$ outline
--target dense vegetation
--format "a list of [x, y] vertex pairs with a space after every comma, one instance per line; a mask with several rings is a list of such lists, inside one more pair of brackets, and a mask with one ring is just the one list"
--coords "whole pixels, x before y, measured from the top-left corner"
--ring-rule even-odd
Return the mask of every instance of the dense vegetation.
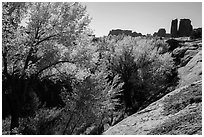
[[177, 71], [170, 53], [168, 45], [162, 40], [151, 38], [132, 37], [123, 35], [102, 37], [96, 40], [91, 37], [92, 32], [88, 26], [91, 20], [86, 11], [86, 7], [78, 3], [11, 3], [4, 2], [2, 5], [2, 60], [2, 73], [3, 125], [3, 134], [100, 134], [106, 129], [107, 125], [112, 126], [126, 117], [136, 112], [173, 89], [177, 82]]

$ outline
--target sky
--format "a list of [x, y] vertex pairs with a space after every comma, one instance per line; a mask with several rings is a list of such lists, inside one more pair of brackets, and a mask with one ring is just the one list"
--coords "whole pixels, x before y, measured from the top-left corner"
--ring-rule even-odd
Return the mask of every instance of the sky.
[[165, 28], [167, 33], [171, 32], [170, 31], [171, 23], [172, 20], [177, 18], [179, 22], [179, 20], [185, 18], [190, 19], [192, 24], [194, 28], [202, 27], [202, 2], [84, 2], [83, 4], [87, 6], [87, 11], [92, 19], [90, 26], [94, 31], [94, 33], [97, 37], [100, 36], [108, 35], [109, 31], [113, 29], [123, 29], [135, 31], [139, 33], [139, 32], [145, 35], [148, 34], [152, 34], [157, 31], [161, 28]]

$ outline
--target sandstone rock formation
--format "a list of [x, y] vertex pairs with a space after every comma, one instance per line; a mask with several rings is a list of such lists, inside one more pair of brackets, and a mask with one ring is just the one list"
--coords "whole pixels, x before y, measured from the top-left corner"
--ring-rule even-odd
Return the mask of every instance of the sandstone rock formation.
[[116, 36], [124, 34], [125, 35], [135, 37], [142, 36], [142, 34], [141, 33], [133, 32], [131, 31], [133, 30], [125, 30], [117, 29], [115, 30], [111, 30], [108, 35], [116, 35]]
[[182, 42], [180, 40], [181, 44], [180, 42], [179, 47], [177, 45], [177, 48], [173, 50], [172, 55], [173, 59], [174, 57], [174, 61], [175, 61], [177, 66], [182, 67], [186, 65], [200, 50], [201, 52], [201, 47], [202, 49], [201, 45], [202, 45], [201, 41], [199, 42], [200, 41], [196, 41], [199, 43], [191, 42], [184, 42], [186, 41]]
[[168, 94], [159, 100], [153, 103], [143, 110], [125, 119], [118, 124], [110, 128], [110, 129], [103, 133], [105, 135], [139, 135], [170, 134], [201, 134], [202, 128], [202, 103], [201, 105], [202, 99], [202, 81], [198, 81], [189, 85], [179, 88]]
[[194, 39], [198, 38], [202, 38], [202, 28], [196, 28], [198, 29], [193, 29], [193, 31], [191, 35], [191, 38]]
[[[179, 82], [181, 86], [189, 84], [195, 81], [197, 81], [201, 79], [202, 77], [202, 51], [200, 51], [183, 67], [179, 68], [180, 81], [181, 82]], [[195, 54], [194, 52], [193, 54]]]
[[166, 37], [166, 30], [163, 28], [162, 28], [157, 31], [159, 32], [156, 32], [152, 35], [155, 36], [162, 37]]
[[179, 25], [179, 29], [178, 26], [178, 19], [174, 19], [176, 20], [172, 20], [171, 25], [171, 30], [170, 30], [172, 38], [173, 37], [188, 37], [192, 35], [193, 29], [192, 25], [191, 24], [191, 20], [189, 19], [180, 19]]
[[133, 32], [131, 35], [133, 37], [143, 36], [142, 35], [142, 33]]
[[193, 30], [193, 28], [191, 24], [191, 20], [189, 19], [180, 19], [180, 21], [178, 33], [180, 37], [186, 37], [190, 36]]
[[170, 39], [165, 42], [168, 43], [169, 47], [169, 52], [173, 51], [175, 49], [180, 46], [180, 41], [174, 39]]
[[177, 37], [178, 35], [178, 30], [177, 32], [178, 25], [177, 27], [178, 21], [178, 19], [174, 19], [176, 20], [172, 20], [171, 25], [171, 32], [170, 30], [171, 34], [172, 37]]

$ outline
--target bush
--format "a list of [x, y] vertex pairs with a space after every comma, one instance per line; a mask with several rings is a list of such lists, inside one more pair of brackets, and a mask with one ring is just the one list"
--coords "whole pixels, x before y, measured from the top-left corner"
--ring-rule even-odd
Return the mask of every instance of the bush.
[[[41, 108], [32, 115], [25, 118], [21, 118], [19, 128], [14, 129], [15, 131], [12, 131], [12, 134], [16, 133], [14, 134], [32, 135], [39, 135], [54, 134], [58, 134], [59, 132], [59, 126], [63, 126], [60, 124], [62, 124], [60, 120], [61, 120], [61, 110], [55, 108], [51, 109]], [[3, 131], [2, 134], [7, 134], [7, 135], [11, 134], [10, 131], [10, 117], [9, 117], [4, 120], [3, 119], [2, 125], [3, 129], [1, 130]]]
[[[108, 46], [110, 47], [109, 51], [106, 55], [106, 60], [108, 60], [106, 63], [107, 69], [111, 72], [108, 79], [113, 80], [114, 76], [119, 75], [119, 76], [124, 84], [122, 88], [123, 90], [122, 94], [119, 96], [112, 97], [113, 99], [118, 98], [121, 102], [119, 103], [124, 104], [125, 112], [130, 114], [134, 113], [142, 107], [143, 103], [153, 96], [156, 97], [163, 92], [165, 92], [166, 88], [169, 87], [172, 82], [177, 75], [177, 72], [175, 68], [173, 60], [170, 54], [166, 52], [165, 54], [163, 50], [158, 50], [154, 43], [148, 41], [140, 40], [129, 37], [125, 37], [123, 40], [112, 43]], [[161, 48], [162, 43], [160, 43]], [[163, 45], [164, 47], [167, 45]]]
[[61, 120], [61, 110], [54, 108], [53, 109], [41, 108], [36, 112], [34, 116], [31, 116], [26, 118], [22, 118], [20, 121], [20, 123], [19, 132], [23, 134], [24, 135], [40, 135], [57, 134], [61, 131], [59, 131], [59, 125], [60, 127], [62, 123], [59, 122], [63, 122]]
[[2, 135], [9, 135], [10, 133], [10, 123], [11, 119], [12, 118], [8, 117], [3, 120], [2, 121]]
[[[76, 60], [75, 69], [69, 73], [66, 69], [66, 65], [58, 66], [59, 75], [50, 86], [48, 91], [52, 92], [53, 90], [60, 94], [62, 103], [61, 108], [53, 108], [53, 105], [46, 105], [47, 108], [40, 106], [37, 97], [33, 93], [32, 100], [27, 104], [22, 110], [30, 113], [24, 114], [24, 118], [21, 118], [18, 132], [22, 134], [30, 134], [34, 135], [45, 134], [100, 134], [105, 130], [104, 125], [108, 123], [111, 126], [119, 122], [128, 115], [134, 113], [160, 96], [166, 93], [168, 87], [172, 86], [177, 75], [171, 55], [167, 52], [168, 46], [163, 41], [147, 40], [139, 38], [125, 37], [115, 37], [109, 36], [111, 37], [105, 37], [97, 43], [98, 42], [88, 45], [79, 45], [78, 47], [72, 56]], [[42, 88], [47, 87], [46, 82], [42, 83]], [[7, 122], [4, 127], [6, 128], [8, 124], [10, 124]], [[70, 73], [72, 77], [68, 78]], [[7, 128], [3, 130], [8, 132]], [[58, 101], [56, 105], [60, 104]], [[50, 79], [44, 79], [48, 81]], [[55, 98], [57, 97], [53, 94]]]

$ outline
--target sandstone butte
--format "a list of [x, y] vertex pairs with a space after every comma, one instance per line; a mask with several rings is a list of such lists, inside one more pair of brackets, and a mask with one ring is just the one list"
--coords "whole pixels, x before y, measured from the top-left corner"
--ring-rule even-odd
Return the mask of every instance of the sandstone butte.
[[[179, 84], [175, 90], [167, 94], [155, 102], [154, 102], [144, 109], [128, 117], [109, 129], [102, 134], [105, 135], [202, 135], [202, 74], [202, 40], [190, 42], [185, 42], [182, 47], [177, 48], [177, 53], [182, 51], [182, 56], [178, 57], [181, 59], [181, 63], [183, 63], [178, 70], [180, 79]], [[185, 50], [182, 49], [185, 48]]]

